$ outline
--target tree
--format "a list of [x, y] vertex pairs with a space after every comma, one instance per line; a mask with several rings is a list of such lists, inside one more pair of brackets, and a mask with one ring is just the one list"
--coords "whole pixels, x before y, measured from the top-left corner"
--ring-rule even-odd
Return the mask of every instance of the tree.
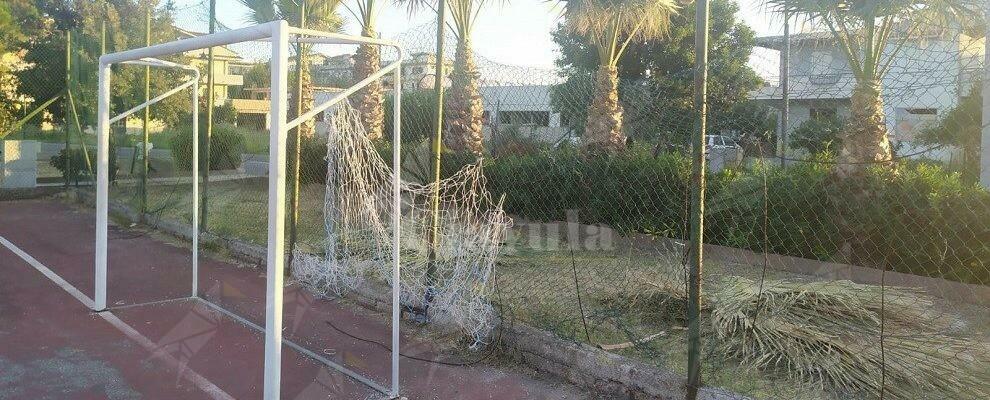
[[[357, 108], [368, 139], [376, 140], [382, 138], [385, 115], [383, 107], [383, 86], [380, 80], [375, 80], [358, 92], [356, 98]], [[353, 69], [355, 82], [364, 79], [380, 70], [380, 46], [368, 44], [362, 44], [358, 47], [355, 57]], [[358, 21], [361, 27], [361, 36], [376, 38], [376, 20], [381, 8], [382, 0], [355, 0], [355, 8], [347, 7]]]
[[[269, 62], [253, 64], [243, 75], [243, 84], [242, 88], [247, 89], [257, 89], [266, 87], [269, 83], [271, 75]], [[241, 94], [241, 98], [250, 98], [250, 92], [242, 90]]]
[[[238, 0], [251, 11], [246, 17], [250, 22], [259, 24], [277, 20], [286, 20], [293, 24], [297, 24], [300, 19], [301, 4], [305, 2], [305, 10], [306, 28], [327, 31], [340, 31], [342, 27], [342, 20], [336, 10], [342, 0]], [[303, 109], [312, 109], [314, 105], [314, 98], [311, 72], [307, 54], [311, 47], [303, 44], [296, 44], [295, 51], [301, 55], [297, 70], [302, 90], [300, 94]], [[313, 136], [315, 129], [314, 120], [309, 120], [298, 126], [298, 134], [305, 137]], [[300, 110], [296, 110], [295, 102], [289, 107], [296, 115], [301, 114]]]
[[17, 118], [16, 114], [20, 106], [30, 101], [31, 97], [20, 95], [20, 79], [13, 73], [27, 67], [23, 60], [25, 52], [16, 47], [31, 35], [35, 27], [33, 21], [37, 21], [38, 14], [32, 3], [27, 0], [11, 0], [10, 3], [0, 3], [0, 140], [8, 133]]
[[967, 182], [975, 183], [979, 178], [979, 168], [982, 131], [982, 110], [983, 102], [981, 82], [977, 82], [971, 89], [969, 93], [935, 125], [922, 131], [919, 136], [919, 142], [928, 145], [950, 145], [959, 147], [963, 152], [962, 169], [962, 177]]
[[[472, 32], [481, 10], [487, 5], [500, 0], [441, 0], [447, 3], [446, 8], [453, 22], [452, 27], [457, 41], [453, 66], [450, 74], [451, 86], [446, 96], [444, 106], [446, 131], [444, 142], [452, 151], [467, 151], [479, 156], [483, 153], [483, 106], [479, 90], [479, 76], [473, 55]], [[425, 6], [433, 7], [434, 2], [440, 0], [399, 0], [407, 2], [412, 10]], [[443, 55], [437, 55], [437, 62], [444, 62]], [[438, 35], [446, 30], [438, 27]]]
[[[73, 98], [83, 126], [95, 124], [97, 75], [96, 71], [101, 45], [101, 28], [105, 23], [107, 30], [107, 52], [145, 46], [144, 37], [146, 10], [152, 9], [152, 43], [158, 43], [175, 40], [176, 34], [173, 23], [173, 9], [171, 3], [154, 0], [127, 0], [91, 1], [50, 0], [31, 2], [38, 7], [32, 14], [23, 18], [22, 27], [29, 27], [31, 33], [18, 46], [24, 53], [24, 60], [30, 67], [14, 73], [22, 83], [21, 94], [34, 99], [31, 108], [65, 92], [65, 31], [73, 31], [72, 55], [73, 69], [72, 83]], [[143, 67], [116, 66], [113, 71], [111, 104], [113, 109], [120, 110], [127, 109], [144, 101]], [[180, 96], [172, 96], [158, 103], [151, 110], [152, 118], [174, 125], [187, 112], [188, 102]], [[182, 72], [152, 70], [151, 93], [162, 93], [182, 80]], [[48, 111], [55, 115], [65, 115], [62, 101], [50, 104]], [[170, 60], [182, 62], [182, 56], [174, 56]], [[30, 0], [17, 0], [10, 3], [16, 5]]]
[[[657, 39], [630, 42], [624, 54], [616, 65], [619, 79], [619, 102], [623, 109], [623, 132], [630, 137], [640, 140], [685, 143], [694, 128], [693, 83], [695, 13], [693, 4], [679, 9], [671, 18], [667, 34]], [[757, 107], [747, 100], [751, 91], [759, 87], [762, 80], [747, 64], [755, 42], [755, 33], [735, 17], [739, 10], [735, 1], [717, 0], [711, 3], [709, 69], [708, 123], [712, 131], [739, 130], [745, 135], [752, 135], [750, 123], [741, 125], [733, 116]], [[562, 25], [552, 34], [560, 49], [560, 56], [556, 62], [566, 81], [551, 88], [551, 104], [562, 116], [562, 122], [575, 133], [583, 135], [593, 91], [592, 79], [600, 64], [597, 49], [583, 36], [574, 34]]]
[[881, 95], [883, 79], [906, 42], [922, 36], [961, 26], [967, 27], [983, 17], [979, 0], [894, 0], [872, 1], [828, 0], [768, 0], [768, 4], [778, 11], [807, 18], [811, 22], [825, 27], [844, 55], [855, 81], [851, 97], [851, 115], [841, 137], [841, 146], [835, 171], [841, 177], [861, 176], [873, 164], [887, 165], [891, 170], [894, 166]]
[[631, 42], [658, 39], [669, 30], [671, 16], [676, 12], [677, 6], [673, 0], [566, 0], [564, 12], [565, 20], [564, 25], [567, 31], [585, 37], [597, 54], [598, 68], [594, 80], [593, 98], [589, 104], [586, 123], [582, 141], [585, 146], [615, 150], [625, 148], [625, 136], [622, 130], [623, 109], [619, 101], [618, 82], [618, 63]]

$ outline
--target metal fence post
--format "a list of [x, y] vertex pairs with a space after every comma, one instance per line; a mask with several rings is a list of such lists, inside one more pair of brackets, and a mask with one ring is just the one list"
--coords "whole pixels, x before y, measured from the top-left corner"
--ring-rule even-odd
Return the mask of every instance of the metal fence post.
[[[289, 210], [290, 215], [289, 228], [288, 259], [288, 264], [290, 268], [294, 260], [294, 252], [297, 236], [298, 213], [300, 177], [301, 149], [302, 126], [306, 122], [301, 122], [294, 130], [293, 152], [291, 161], [292, 175]], [[302, 108], [304, 104], [302, 96], [304, 88], [303, 76], [304, 60], [304, 46], [297, 35], [296, 45], [297, 49], [296, 56], [296, 111], [293, 117], [297, 117], [303, 114]], [[305, 29], [306, 23], [306, 0], [300, 0], [299, 29]]]
[[444, 91], [444, 38], [444, 27], [446, 11], [445, 1], [439, 1], [437, 15], [436, 59], [434, 83], [435, 94], [437, 101], [435, 119], [436, 123], [432, 146], [432, 161], [433, 183], [431, 198], [431, 219], [428, 237], [428, 262], [426, 276], [427, 291], [424, 306], [428, 307], [432, 299], [434, 285], [436, 281], [436, 268], [435, 264], [439, 225], [439, 192], [442, 144]]
[[[984, 41], [984, 74], [982, 82], [982, 106], [981, 139], [980, 174], [980, 182], [983, 187], [990, 189], [990, 39]], [[988, 20], [990, 20], [990, 4], [986, 4], [985, 14]], [[990, 24], [988, 24], [987, 29], [988, 38], [990, 38]]]
[[[65, 158], [64, 163], [64, 186], [68, 188], [70, 184], [70, 180], [72, 164], [71, 158], [71, 149], [69, 127], [69, 111], [70, 101], [68, 95], [64, 95], [63, 100], [63, 115], [64, 149]], [[71, 72], [71, 52], [72, 48], [71, 43], [72, 36], [70, 30], [65, 30], [65, 59], [64, 94], [67, 94], [69, 89]]]
[[[142, 217], [147, 211], [147, 195], [148, 175], [150, 166], [149, 161], [149, 138], [150, 107], [145, 107], [143, 111], [143, 122], [142, 159], [143, 165], [140, 190], [141, 198], [141, 209]], [[151, 9], [150, 6], [146, 9], [145, 28], [145, 45], [150, 47], [151, 41]], [[144, 75], [144, 102], [150, 101], [150, 66], [145, 66]]]
[[784, 32], [783, 36], [784, 42], [781, 50], [780, 67], [780, 81], [782, 93], [782, 100], [779, 145], [778, 154], [780, 154], [780, 166], [784, 167], [786, 162], [788, 141], [790, 101], [789, 85], [790, 61], [790, 32], [789, 15], [786, 11], [783, 13], [784, 19]]
[[695, 95], [694, 102], [697, 112], [696, 131], [692, 141], [693, 147], [692, 195], [691, 203], [688, 296], [688, 377], [686, 396], [688, 400], [696, 399], [701, 383], [701, 340], [700, 335], [701, 299], [701, 278], [703, 263], [703, 230], [705, 187], [705, 144], [707, 109], [706, 99], [707, 91], [709, 4], [707, 0], [697, 0], [696, 6], [694, 91]]
[[[211, 142], [213, 123], [213, 115], [215, 103], [214, 87], [215, 83], [214, 76], [214, 47], [209, 47], [208, 52], [207, 75], [207, 100], [204, 156], [201, 161], [203, 165], [202, 171], [203, 177], [203, 186], [201, 204], [201, 228], [208, 231], [208, 209], [210, 168], [211, 150]], [[216, 25], [216, 0], [210, 0], [209, 5], [209, 34], [215, 33]], [[192, 122], [198, 125], [198, 119]], [[193, 106], [198, 108], [198, 103]], [[194, 140], [200, 140], [197, 136]]]

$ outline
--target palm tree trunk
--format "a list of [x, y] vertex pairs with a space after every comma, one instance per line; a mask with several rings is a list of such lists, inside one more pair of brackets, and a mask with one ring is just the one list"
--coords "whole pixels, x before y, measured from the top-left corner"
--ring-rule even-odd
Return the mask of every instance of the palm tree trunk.
[[618, 98], [618, 75], [616, 66], [601, 65], [595, 76], [593, 97], [588, 106], [587, 119], [584, 134], [582, 138], [583, 145], [587, 148], [595, 148], [607, 150], [622, 150], [625, 146], [626, 138], [622, 131], [622, 124], [623, 110]]
[[[290, 105], [290, 113], [297, 116], [312, 109], [314, 105], [314, 94], [309, 59], [306, 52], [310, 50], [308, 46], [302, 46], [302, 55], [300, 58], [300, 65], [298, 69], [299, 77], [301, 81], [302, 91], [301, 89], [302, 110], [295, 110], [295, 100]], [[298, 126], [300, 137], [313, 137], [315, 132], [315, 119], [309, 119]]]
[[[382, 138], [384, 127], [383, 88], [381, 80], [375, 80], [356, 94], [356, 106], [360, 114], [361, 121], [367, 137], [372, 140], [376, 140]], [[380, 51], [379, 46], [364, 44], [359, 46], [355, 55], [354, 73], [355, 81], [359, 81], [364, 79], [380, 70]], [[370, 28], [364, 28], [361, 34], [366, 37], [375, 37], [375, 32]]]
[[861, 175], [871, 167], [879, 165], [893, 166], [891, 148], [887, 130], [880, 83], [876, 81], [857, 82], [853, 90], [851, 98], [851, 116], [842, 135], [842, 146], [838, 159], [836, 171], [840, 177], [852, 177]]
[[[460, 40], [457, 45], [454, 65], [451, 75], [451, 87], [445, 103], [447, 132], [445, 136], [447, 146], [453, 151], [468, 151], [478, 156], [482, 156], [483, 148], [483, 106], [478, 85], [479, 74], [473, 59], [473, 53], [470, 40]], [[438, 62], [442, 62], [442, 57], [438, 55]]]
[[877, 259], [875, 250], [871, 245], [871, 237], [877, 233], [864, 221], [860, 210], [879, 201], [877, 188], [866, 174], [871, 168], [882, 167], [892, 172], [896, 172], [886, 125], [880, 82], [874, 81], [859, 81], [853, 89], [851, 100], [851, 115], [841, 134], [841, 149], [833, 172], [839, 179], [835, 181], [837, 190], [831, 190], [829, 196], [834, 209], [834, 220], [843, 240], [839, 247], [839, 253], [835, 255], [837, 261], [852, 264], [878, 268], [883, 267], [886, 261], [882, 259]]

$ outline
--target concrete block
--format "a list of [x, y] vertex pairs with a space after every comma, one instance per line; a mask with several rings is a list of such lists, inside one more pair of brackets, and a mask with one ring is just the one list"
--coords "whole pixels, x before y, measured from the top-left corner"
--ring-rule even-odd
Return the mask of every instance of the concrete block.
[[245, 175], [252, 176], [267, 176], [268, 174], [269, 165], [267, 162], [251, 161], [244, 161], [241, 166], [242, 171]]
[[40, 145], [37, 141], [5, 140], [2, 147], [2, 153], [0, 153], [0, 169], [2, 169], [2, 174], [0, 174], [0, 187], [7, 189], [14, 188], [31, 188], [36, 187], [38, 167], [37, 162]]

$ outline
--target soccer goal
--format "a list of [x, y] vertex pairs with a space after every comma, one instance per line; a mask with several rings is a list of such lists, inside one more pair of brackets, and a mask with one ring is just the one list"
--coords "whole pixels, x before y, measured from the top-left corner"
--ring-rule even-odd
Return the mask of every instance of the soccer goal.
[[[283, 20], [109, 54], [100, 57], [98, 73], [98, 148], [97, 163], [95, 289], [93, 310], [97, 312], [113, 312], [107, 306], [109, 173], [110, 124], [187, 89], [191, 89], [192, 115], [192, 137], [198, 138], [197, 114], [200, 74], [197, 67], [161, 60], [191, 51], [241, 43], [266, 42], [270, 48], [270, 74], [269, 146], [267, 187], [266, 314], [264, 326], [257, 325], [201, 297], [198, 286], [199, 208], [199, 140], [193, 140], [191, 169], [192, 201], [191, 211], [192, 267], [191, 297], [250, 327], [264, 332], [265, 342], [264, 377], [264, 399], [280, 399], [280, 377], [281, 351], [283, 344], [323, 363], [393, 398], [399, 395], [400, 250], [400, 212], [392, 212], [391, 223], [391, 375], [389, 385], [382, 384], [338, 364], [282, 337], [283, 282], [285, 262], [286, 172], [286, 141], [289, 130], [343, 102], [350, 96], [369, 84], [392, 74], [393, 106], [393, 135], [391, 193], [394, 210], [400, 210], [400, 121], [402, 49], [395, 43], [378, 39], [345, 35], [291, 27]], [[341, 91], [292, 120], [288, 119], [289, 88], [288, 81], [290, 43], [333, 45], [353, 45], [368, 44], [395, 49], [397, 57], [377, 72]], [[133, 64], [159, 68], [169, 68], [187, 72], [190, 78], [174, 88], [114, 117], [110, 116], [112, 65]]]

